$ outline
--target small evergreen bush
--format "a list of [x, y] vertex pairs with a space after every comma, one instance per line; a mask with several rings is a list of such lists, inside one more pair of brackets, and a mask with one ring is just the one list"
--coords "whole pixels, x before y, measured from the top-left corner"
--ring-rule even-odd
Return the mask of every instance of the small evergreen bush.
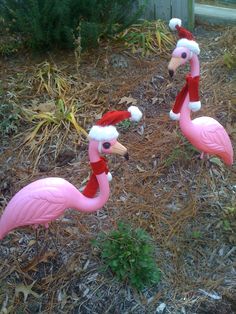
[[136, 12], [133, 11], [135, 1], [133, 0], [38, 0], [2, 0], [0, 3], [0, 14], [9, 25], [11, 31], [18, 32], [24, 35], [28, 44], [35, 49], [41, 48], [68, 47], [73, 47], [76, 37], [81, 35], [81, 43], [83, 48], [97, 45], [99, 36], [108, 36], [120, 31], [129, 25], [136, 21], [142, 11], [143, 6], [137, 6]]
[[17, 110], [12, 106], [14, 105], [6, 104], [0, 104], [0, 134], [3, 136], [7, 135], [11, 135], [15, 133], [17, 133], [20, 122], [19, 115], [19, 110]]
[[3, 0], [0, 6], [1, 13], [13, 32], [18, 32], [24, 35], [28, 44], [34, 49], [43, 48], [47, 49], [56, 45], [62, 47], [72, 46], [73, 38], [72, 27], [70, 19], [70, 0]]
[[151, 285], [159, 282], [160, 278], [160, 271], [157, 266], [154, 257], [154, 246], [151, 238], [149, 234], [141, 228], [133, 229], [129, 225], [119, 222], [117, 229], [112, 231], [108, 234], [102, 233], [98, 236], [97, 240], [93, 241], [94, 246], [100, 250], [102, 259], [105, 265], [105, 269], [110, 268], [116, 277], [121, 281], [127, 280], [133, 287], [139, 290]]

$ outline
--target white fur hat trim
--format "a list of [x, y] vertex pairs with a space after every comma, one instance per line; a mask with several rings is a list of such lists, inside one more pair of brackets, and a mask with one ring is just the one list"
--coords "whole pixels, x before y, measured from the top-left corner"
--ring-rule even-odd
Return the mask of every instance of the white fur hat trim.
[[112, 175], [109, 171], [107, 174], [107, 178], [109, 182], [112, 181]]
[[183, 39], [178, 40], [176, 47], [185, 47], [187, 48], [194, 53], [198, 55], [199, 55], [200, 51], [200, 50], [199, 46], [197, 42], [193, 40], [189, 40], [185, 38], [181, 38]]
[[139, 109], [138, 107], [134, 106], [130, 106], [128, 109], [128, 113], [129, 111], [131, 115], [130, 120], [132, 121], [136, 121], [136, 122], [140, 121], [142, 117], [142, 113]]
[[117, 139], [119, 135], [119, 134], [117, 130], [113, 125], [105, 126], [100, 126], [96, 125], [92, 127], [89, 133], [89, 137], [92, 139], [99, 141], [104, 141], [108, 140]]
[[182, 23], [182, 21], [178, 18], [172, 18], [169, 22], [169, 26], [172, 31], [176, 30], [176, 27], [177, 25], [181, 27]]
[[170, 118], [173, 120], [179, 120], [180, 118], [180, 113], [177, 114], [175, 113], [171, 110], [169, 113]]
[[195, 112], [201, 109], [201, 102], [199, 101], [195, 101], [193, 102], [189, 102], [188, 106], [190, 110], [191, 109], [194, 113]]

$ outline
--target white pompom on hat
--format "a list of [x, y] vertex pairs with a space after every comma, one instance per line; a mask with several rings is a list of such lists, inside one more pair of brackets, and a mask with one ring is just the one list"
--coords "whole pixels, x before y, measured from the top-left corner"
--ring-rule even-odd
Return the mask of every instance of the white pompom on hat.
[[97, 121], [96, 125], [92, 127], [89, 133], [89, 138], [99, 141], [102, 141], [116, 139], [119, 135], [119, 134], [114, 125], [126, 119], [130, 119], [132, 121], [136, 121], [136, 122], [140, 121], [142, 117], [142, 113], [138, 107], [134, 106], [130, 106], [126, 111], [111, 111], [104, 114], [102, 118], [98, 121]]
[[177, 30], [180, 39], [178, 41], [176, 46], [179, 47], [185, 47], [187, 48], [194, 53], [198, 55], [200, 53], [200, 49], [198, 43], [195, 41], [193, 36], [192, 33], [183, 27], [182, 26], [182, 22], [180, 19], [176, 18], [172, 18], [169, 22], [169, 26], [172, 31]]
[[182, 22], [181, 19], [177, 18], [172, 18], [169, 22], [169, 26], [172, 31], [175, 31], [176, 30], [176, 26], [182, 27], [180, 26], [182, 26]]

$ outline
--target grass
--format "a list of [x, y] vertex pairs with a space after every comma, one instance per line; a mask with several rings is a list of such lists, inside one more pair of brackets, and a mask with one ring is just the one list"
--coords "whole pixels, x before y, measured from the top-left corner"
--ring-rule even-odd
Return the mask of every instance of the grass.
[[199, 154], [198, 150], [193, 147], [182, 134], [177, 134], [177, 137], [179, 142], [173, 149], [170, 154], [166, 159], [165, 162], [165, 166], [168, 167], [175, 163], [175, 162], [180, 160], [183, 162], [190, 161], [197, 152]]
[[[66, 140], [70, 137], [74, 131], [77, 135], [77, 144], [79, 144], [81, 140], [87, 140], [87, 133], [85, 130], [83, 121], [81, 124], [77, 121], [84, 120], [84, 108], [86, 105], [80, 97], [70, 96], [73, 94], [74, 90], [75, 81], [70, 78], [66, 73], [58, 68], [55, 64], [45, 61], [35, 66], [30, 84], [35, 92], [35, 97], [46, 94], [48, 99], [45, 103], [38, 103], [28, 107], [23, 107], [21, 117], [30, 127], [24, 134], [23, 149], [26, 144], [30, 149], [29, 154], [36, 156], [34, 167], [35, 168], [48, 144], [51, 145], [55, 145], [55, 156], [58, 156]], [[90, 85], [83, 87], [86, 93], [89, 89]], [[80, 119], [80, 115], [82, 115], [83, 119]]]
[[[36, 167], [39, 161], [44, 148], [49, 143], [53, 144], [57, 141], [56, 145], [55, 156], [58, 156], [63, 145], [70, 133], [73, 133], [73, 129], [77, 134], [77, 143], [79, 143], [79, 139], [82, 138], [87, 139], [87, 133], [83, 127], [77, 123], [77, 117], [80, 110], [80, 104], [74, 99], [66, 99], [60, 98], [55, 101], [52, 112], [38, 112], [27, 109], [23, 109], [23, 119], [27, 122], [34, 125], [33, 128], [24, 133], [26, 134], [23, 144], [30, 147], [30, 154], [36, 153], [37, 157], [34, 164], [34, 168]], [[58, 135], [60, 136], [58, 139]]]
[[68, 79], [57, 66], [47, 61], [44, 61], [36, 66], [34, 75], [33, 76], [32, 84], [37, 86], [37, 93], [41, 93], [45, 91], [46, 93], [52, 97], [63, 97], [64, 95], [69, 93], [71, 89], [71, 83]]
[[134, 53], [141, 53], [142, 56], [146, 56], [150, 54], [160, 54], [170, 50], [174, 44], [174, 38], [173, 36], [164, 22], [160, 20], [153, 22], [145, 21], [140, 24], [133, 25], [117, 36], [116, 39], [123, 41], [126, 47], [130, 49]]

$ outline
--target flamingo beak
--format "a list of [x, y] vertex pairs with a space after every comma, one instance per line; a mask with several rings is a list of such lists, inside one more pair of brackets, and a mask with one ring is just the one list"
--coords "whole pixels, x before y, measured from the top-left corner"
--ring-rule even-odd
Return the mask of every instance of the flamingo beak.
[[127, 148], [121, 144], [117, 141], [114, 145], [113, 144], [110, 150], [110, 153], [113, 154], [117, 154], [123, 156], [127, 161], [129, 158], [129, 154], [128, 156]]
[[182, 58], [178, 57], [172, 57], [168, 65], [168, 70], [170, 77], [173, 77], [178, 67], [183, 64], [183, 62]]

